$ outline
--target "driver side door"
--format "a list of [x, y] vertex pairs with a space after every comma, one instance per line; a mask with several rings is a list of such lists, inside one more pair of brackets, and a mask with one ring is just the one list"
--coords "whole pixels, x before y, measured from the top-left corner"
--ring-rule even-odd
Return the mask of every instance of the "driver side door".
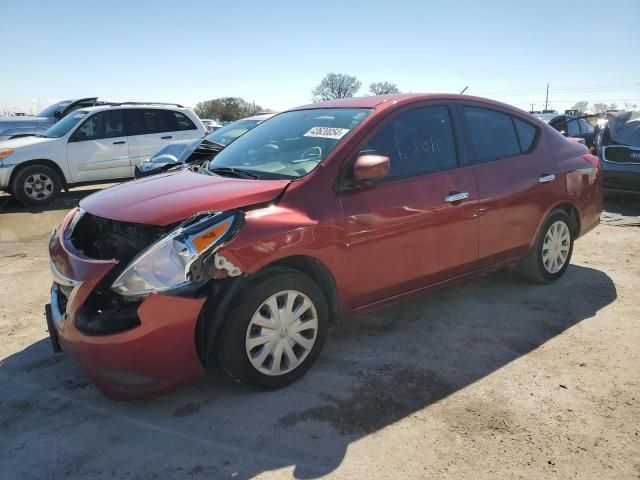
[[85, 119], [69, 138], [67, 146], [67, 156], [72, 182], [77, 183], [131, 177], [132, 173], [129, 158], [129, 147], [124, 130], [123, 111], [119, 109], [98, 112]]

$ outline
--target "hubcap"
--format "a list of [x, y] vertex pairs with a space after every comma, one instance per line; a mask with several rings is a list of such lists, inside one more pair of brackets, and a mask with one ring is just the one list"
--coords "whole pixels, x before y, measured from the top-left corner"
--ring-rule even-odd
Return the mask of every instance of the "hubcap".
[[294, 290], [286, 290], [273, 295], [263, 302], [258, 308], [252, 317], [247, 330], [245, 345], [247, 355], [253, 367], [263, 374], [274, 376], [285, 374], [295, 369], [301, 364], [311, 351], [316, 341], [318, 326], [318, 319], [316, 310], [310, 299], [302, 293]]
[[36, 200], [42, 200], [47, 198], [52, 195], [54, 185], [52, 179], [45, 174], [38, 173], [28, 176], [24, 183], [24, 191], [29, 198]]
[[548, 229], [544, 239], [542, 250], [542, 259], [544, 267], [549, 273], [554, 274], [561, 270], [566, 263], [569, 253], [571, 241], [570, 232], [566, 223], [562, 221], [556, 221]]

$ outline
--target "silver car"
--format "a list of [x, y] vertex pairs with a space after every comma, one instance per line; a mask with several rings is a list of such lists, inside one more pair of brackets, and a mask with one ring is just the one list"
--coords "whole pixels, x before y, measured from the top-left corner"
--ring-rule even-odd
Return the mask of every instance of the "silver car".
[[100, 104], [95, 96], [94, 97], [80, 99], [60, 101], [46, 108], [36, 116], [4, 116], [0, 117], [0, 141], [23, 137], [38, 135], [42, 134], [57, 121], [73, 111], [85, 107], [94, 106]]

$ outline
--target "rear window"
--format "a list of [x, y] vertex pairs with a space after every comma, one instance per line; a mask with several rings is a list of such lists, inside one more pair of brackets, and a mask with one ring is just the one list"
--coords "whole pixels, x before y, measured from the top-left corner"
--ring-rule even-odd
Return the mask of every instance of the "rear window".
[[520, 147], [515, 128], [511, 116], [503, 113], [482, 108], [470, 107], [464, 107], [464, 112], [471, 134], [476, 156], [478, 161], [486, 161], [503, 157], [518, 155], [520, 152]]
[[195, 125], [186, 116], [181, 113], [173, 111], [158, 109], [132, 109], [126, 111], [127, 131], [128, 135], [138, 135], [196, 129]]

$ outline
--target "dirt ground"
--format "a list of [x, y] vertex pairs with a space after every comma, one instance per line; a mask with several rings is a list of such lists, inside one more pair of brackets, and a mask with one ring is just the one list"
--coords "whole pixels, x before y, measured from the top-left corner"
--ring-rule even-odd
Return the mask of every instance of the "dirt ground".
[[610, 202], [602, 225], [576, 243], [572, 265], [560, 281], [550, 286], [529, 285], [509, 269], [345, 321], [332, 329], [322, 356], [306, 377], [287, 389], [265, 393], [252, 392], [228, 383], [215, 373], [184, 389], [152, 401], [117, 403], [103, 397], [67, 355], [53, 355], [45, 329], [43, 306], [47, 301], [50, 279], [46, 246], [49, 231], [87, 190], [65, 195], [53, 209], [35, 212], [22, 210], [7, 196], [0, 196], [0, 477], [4, 479], [78, 478], [211, 479], [283, 478], [388, 479], [411, 478], [457, 479], [540, 478], [640, 479], [640, 227], [640, 202]]

